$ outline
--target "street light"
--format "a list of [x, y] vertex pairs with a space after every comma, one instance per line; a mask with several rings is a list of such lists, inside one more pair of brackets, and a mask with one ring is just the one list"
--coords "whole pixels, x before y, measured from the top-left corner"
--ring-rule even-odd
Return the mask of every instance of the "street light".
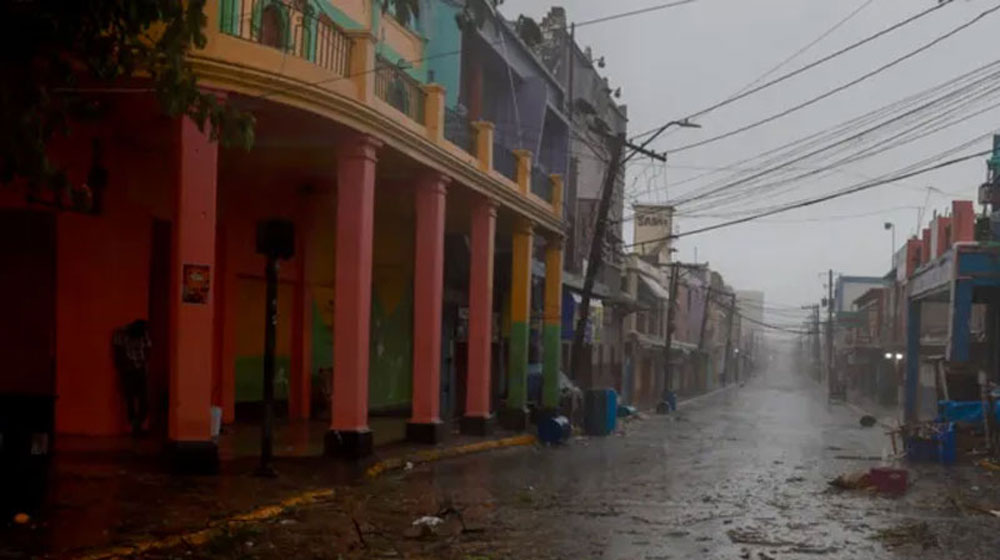
[[895, 264], [894, 260], [896, 247], [895, 244], [895, 227], [894, 223], [890, 222], [884, 222], [884, 230], [891, 230], [891, 251], [890, 255], [891, 259], [890, 264], [890, 270], [895, 269]]
[[638, 146], [634, 146], [630, 143], [626, 143], [635, 150], [632, 154], [625, 158], [624, 162], [627, 162], [638, 153], [640, 153], [666, 130], [672, 126], [675, 126], [683, 128], [701, 128], [701, 125], [690, 121], [688, 117], [683, 119], [671, 121], [657, 129], [645, 140]]

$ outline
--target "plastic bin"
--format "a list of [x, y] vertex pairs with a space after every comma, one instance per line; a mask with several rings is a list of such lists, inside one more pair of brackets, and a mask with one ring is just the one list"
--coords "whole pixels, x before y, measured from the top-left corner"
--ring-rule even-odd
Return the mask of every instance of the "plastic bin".
[[571, 434], [571, 425], [568, 419], [564, 416], [549, 416], [540, 420], [537, 426], [538, 434], [538, 438], [542, 443], [555, 444], [561, 444], [568, 440]]
[[957, 457], [956, 432], [954, 422], [938, 424], [940, 432], [931, 438], [919, 438], [913, 437], [907, 438], [905, 445], [908, 460], [915, 462], [939, 462], [946, 465], [955, 464]]
[[938, 446], [939, 460], [941, 464], [950, 465], [955, 463], [957, 459], [956, 433], [954, 423], [949, 422], [945, 427], [944, 431], [936, 437]]
[[594, 389], [586, 391], [584, 398], [584, 428], [587, 435], [606, 436], [613, 432], [616, 426], [617, 406], [617, 395], [613, 389]]

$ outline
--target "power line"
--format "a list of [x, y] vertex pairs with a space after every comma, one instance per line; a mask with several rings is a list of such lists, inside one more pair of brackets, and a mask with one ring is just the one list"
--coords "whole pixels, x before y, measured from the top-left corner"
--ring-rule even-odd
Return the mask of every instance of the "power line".
[[[1000, 102], [974, 112], [956, 120], [939, 125], [929, 130], [920, 130], [951, 114], [954, 109], [939, 114], [900, 133], [880, 141], [849, 156], [840, 159], [820, 168], [811, 170], [794, 176], [764, 185], [750, 188], [742, 193], [728, 199], [727, 203], [732, 203], [742, 198], [744, 199], [754, 194], [760, 194], [793, 182], [833, 170], [841, 166], [857, 162], [927, 137], [938, 132], [1000, 107]], [[738, 182], [689, 197], [675, 203], [679, 205], [717, 196], [731, 187], [743, 182]], [[779, 166], [752, 176], [748, 181], [758, 178], [776, 169], [780, 169], [788, 166]], [[792, 162], [799, 161], [824, 150], [815, 151]], [[909, 138], [892, 144], [892, 142], [914, 132]], [[1000, 91], [1000, 87], [996, 87], [986, 92], [992, 94]], [[701, 207], [707, 207], [708, 202], [703, 202]], [[844, 142], [856, 139], [851, 137]], [[867, 134], [867, 131], [860, 134]]]
[[[749, 90], [726, 99], [685, 117], [690, 119], [699, 117], [725, 106], [798, 75], [866, 44], [922, 18], [949, 4], [954, 0], [942, 0], [936, 5], [893, 25], [804, 66]], [[661, 132], [660, 126], [637, 135], [634, 139]]]
[[[994, 84], [1000, 76], [1000, 71], [993, 72], [950, 92], [934, 98], [916, 107], [885, 120], [851, 135], [772, 166], [759, 169], [753, 174], [725, 183], [696, 192], [690, 192], [674, 201], [678, 205], [717, 196], [721, 193], [742, 185], [746, 185], [769, 174], [787, 169], [814, 156], [835, 151], [838, 147], [855, 142], [876, 131], [901, 122], [926, 110], [935, 109], [935, 114], [904, 131], [877, 142], [868, 148], [864, 148], [852, 155], [797, 176], [760, 187], [749, 187], [744, 196], [751, 192], [759, 192], [799, 179], [836, 169], [840, 165], [857, 161], [909, 143], [969, 119], [994, 107], [988, 107], [957, 120], [938, 126], [934, 130], [910, 137], [894, 144], [892, 142], [945, 118], [973, 102], [986, 98], [1000, 90]], [[952, 103], [954, 107], [941, 110], [936, 106], [944, 102]], [[981, 68], [991, 68], [999, 65], [1000, 61], [995, 61]], [[801, 150], [797, 148], [789, 151], [790, 155]], [[981, 91], [975, 91], [985, 85], [990, 87]], [[973, 95], [964, 100], [971, 90]], [[961, 102], [954, 103], [956, 96]], [[769, 161], [778, 161], [777, 156]], [[875, 149], [880, 146], [887, 146], [881, 149]], [[967, 74], [959, 79], [967, 78]]]
[[[1000, 64], [1000, 60], [995, 60], [956, 77], [854, 118], [832, 128], [826, 129], [798, 138], [779, 146], [743, 159], [723, 167], [720, 171], [759, 171], [767, 166], [805, 151], [826, 141], [833, 141], [839, 135], [849, 133], [892, 113], [915, 105], [951, 87], [957, 88], [949, 94], [939, 97], [944, 100], [956, 94], [959, 90], [975, 86], [997, 76], [995, 70]], [[713, 174], [709, 172], [676, 182], [672, 186], [677, 187]], [[745, 170], [736, 167], [762, 159], [756, 168]], [[708, 188], [724, 184], [722, 180], [703, 187]], [[632, 195], [634, 200], [649, 191], [641, 191]], [[784, 150], [784, 154], [766, 158]], [[732, 173], [730, 180], [738, 176]], [[975, 80], [968, 83], [963, 83], [971, 79]], [[993, 73], [986, 76], [986, 72]]]
[[648, 240], [641, 243], [633, 243], [625, 247], [633, 247], [641, 244], [654, 243], [684, 237], [744, 223], [772, 215], [817, 204], [903, 179], [910, 178], [986, 155], [992, 154], [992, 150], [986, 150], [950, 160], [914, 171], [876, 181], [853, 186], [837, 192], [787, 205], [781, 207], [742, 218], [736, 219], [689, 231]]
[[577, 28], [594, 24], [600, 23], [662, 10], [696, 2], [697, 0], [678, 0], [664, 4], [611, 15], [595, 19], [583, 21], [575, 24]]
[[751, 88], [760, 82], [828, 37], [841, 27], [850, 21], [862, 11], [872, 4], [875, 0], [866, 0], [843, 18], [815, 39], [799, 49], [759, 76], [747, 85], [737, 91], [737, 95]]
[[959, 33], [1000, 9], [1000, 3], [992, 8], [986, 10], [970, 20], [914, 50], [887, 63], [857, 78], [790, 108], [725, 133], [703, 140], [668, 150], [672, 153], [678, 153], [686, 151], [725, 139], [772, 122], [819, 102], [865, 81], [929, 49]]

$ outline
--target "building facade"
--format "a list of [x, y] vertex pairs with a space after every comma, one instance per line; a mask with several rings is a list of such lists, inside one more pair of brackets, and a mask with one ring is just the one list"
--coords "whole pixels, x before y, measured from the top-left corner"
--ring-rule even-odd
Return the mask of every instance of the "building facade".
[[[469, 433], [488, 433], [498, 413], [514, 428], [526, 423], [528, 363], [537, 352], [545, 381], [541, 406], [557, 405], [564, 227], [562, 181], [569, 146], [562, 87], [512, 34], [510, 25], [489, 7], [483, 27], [457, 28], [455, 15], [467, 6], [449, 1], [422, 2], [418, 19], [402, 22], [375, 0], [208, 0], [205, 46], [188, 53], [201, 87], [254, 114], [256, 143], [251, 151], [222, 148], [192, 120], [163, 117], [141, 78], [132, 92], [99, 94], [110, 111], [101, 123], [75, 123], [73, 136], [55, 140], [50, 149], [76, 185], [84, 185], [98, 166], [109, 177], [99, 205], [77, 212], [57, 196], [41, 199], [12, 189], [0, 193], [5, 239], [31, 239], [31, 244], [5, 243], [0, 253], [24, 274], [5, 278], [6, 288], [25, 295], [9, 317], [35, 317], [29, 326], [4, 322], [2, 358], [13, 365], [0, 380], [0, 392], [51, 395], [57, 433], [102, 436], [124, 433], [128, 427], [110, 347], [114, 330], [139, 318], [148, 321], [152, 348], [149, 361], [150, 429], [167, 442], [179, 468], [211, 472], [219, 459], [211, 410], [220, 409], [225, 423], [251, 413], [261, 401], [266, 259], [254, 249], [259, 223], [279, 218], [294, 226], [294, 256], [279, 264], [276, 395], [291, 419], [324, 418], [326, 453], [354, 458], [370, 453], [374, 439], [370, 418], [382, 412], [407, 416], [407, 436], [418, 441], [438, 441], [452, 417]], [[443, 48], [456, 51], [452, 60], [428, 55]], [[502, 56], [493, 46], [510, 39]], [[532, 328], [533, 309], [542, 321]]]

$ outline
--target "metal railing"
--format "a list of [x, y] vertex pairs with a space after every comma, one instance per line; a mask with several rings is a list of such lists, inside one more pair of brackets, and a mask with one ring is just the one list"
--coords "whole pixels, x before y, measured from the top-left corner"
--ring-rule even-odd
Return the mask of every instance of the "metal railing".
[[503, 146], [495, 140], [493, 148], [493, 166], [494, 170], [500, 173], [512, 181], [517, 182], [517, 158], [512, 151]]
[[531, 192], [546, 201], [551, 202], [552, 190], [551, 180], [548, 171], [538, 165], [532, 167], [531, 178]]
[[348, 75], [351, 53], [351, 39], [345, 32], [324, 15], [317, 16], [314, 9], [308, 3], [294, 0], [221, 0], [220, 32], [268, 46], [310, 61], [341, 76]]
[[425, 104], [426, 94], [420, 82], [409, 75], [401, 68], [393, 64], [381, 56], [376, 56], [375, 95], [384, 101], [420, 124], [425, 124]]
[[477, 155], [476, 150], [476, 135], [471, 124], [466, 117], [451, 109], [445, 108], [444, 131], [444, 136], [448, 141], [474, 156]]

